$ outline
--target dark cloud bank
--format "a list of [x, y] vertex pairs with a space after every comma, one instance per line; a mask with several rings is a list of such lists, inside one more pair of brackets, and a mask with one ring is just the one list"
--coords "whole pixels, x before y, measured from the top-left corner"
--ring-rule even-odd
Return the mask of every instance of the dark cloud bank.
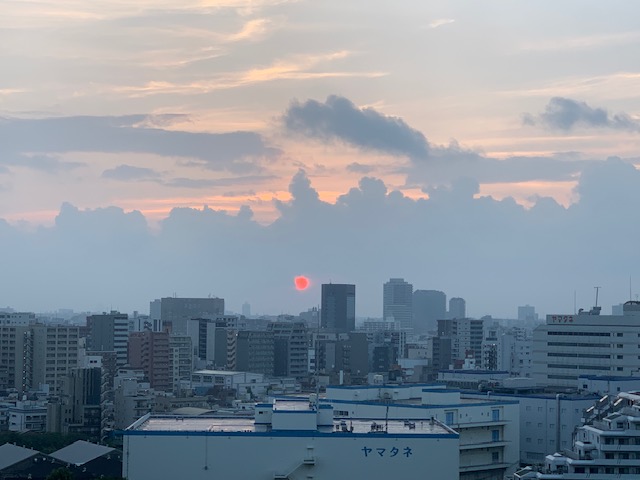
[[585, 102], [563, 97], [555, 97], [550, 99], [544, 111], [538, 115], [525, 114], [523, 120], [526, 125], [534, 125], [539, 124], [554, 130], [568, 131], [577, 127], [590, 128], [606, 128], [615, 130], [640, 132], [640, 123], [626, 113], [610, 114], [606, 109], [598, 107], [592, 107]]
[[[32, 119], [0, 118], [0, 165], [23, 166], [52, 172], [72, 168], [79, 165], [60, 161], [55, 155], [70, 152], [147, 153], [170, 157], [189, 159], [192, 165], [214, 170], [241, 173], [260, 171], [260, 161], [278, 155], [280, 151], [267, 145], [261, 135], [255, 132], [201, 133], [168, 130], [154, 126], [166, 126], [176, 119], [176, 115], [151, 116], [147, 115], [129, 115], [117, 117], [86, 116]], [[127, 179], [134, 177], [156, 175], [151, 171], [145, 172], [119, 169], [106, 174], [112, 178]]]
[[[510, 199], [473, 198], [479, 186], [472, 179], [432, 190], [430, 200], [415, 201], [388, 190], [382, 181], [367, 176], [334, 204], [321, 202], [303, 170], [291, 180], [292, 202], [279, 203], [280, 218], [266, 227], [255, 222], [246, 206], [236, 215], [210, 209], [174, 209], [158, 230], [153, 232], [140, 212], [125, 213], [116, 207], [85, 211], [63, 204], [54, 226], [27, 233], [0, 221], [0, 242], [3, 254], [3, 286], [1, 303], [21, 308], [71, 307], [146, 311], [149, 299], [176, 293], [183, 296], [217, 295], [225, 297], [232, 308], [249, 299], [256, 311], [296, 312], [319, 303], [319, 282], [356, 282], [360, 313], [379, 315], [382, 283], [391, 276], [401, 276], [413, 282], [416, 288], [437, 288], [467, 298], [471, 311], [478, 315], [488, 313], [507, 315], [519, 304], [532, 303], [540, 309], [573, 310], [573, 292], [577, 289], [580, 305], [589, 306], [594, 285], [604, 286], [600, 296], [605, 304], [627, 300], [629, 274], [640, 279], [640, 224], [637, 220], [637, 207], [640, 203], [640, 173], [627, 163], [613, 158], [584, 171], [577, 190], [581, 200], [566, 210], [550, 198], [542, 198], [528, 211]], [[309, 292], [296, 293], [291, 280], [300, 273], [309, 275], [316, 284]]]

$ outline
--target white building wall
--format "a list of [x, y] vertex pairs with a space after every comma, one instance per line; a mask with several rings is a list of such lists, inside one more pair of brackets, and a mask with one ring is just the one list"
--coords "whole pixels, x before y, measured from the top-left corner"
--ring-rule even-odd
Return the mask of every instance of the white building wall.
[[[308, 436], [301, 432], [276, 432], [261, 434], [205, 434], [164, 435], [160, 432], [141, 432], [137, 435], [124, 435], [124, 450], [123, 477], [132, 480], [173, 480], [181, 478], [194, 480], [218, 478], [228, 480], [272, 480], [276, 478], [312, 478], [316, 480], [383, 480], [403, 478], [419, 478], [423, 475], [440, 480], [453, 480], [458, 478], [459, 462], [457, 438], [438, 438], [373, 434], [336, 435], [331, 434]], [[238, 461], [240, 453], [245, 452], [251, 461]], [[157, 455], [162, 451], [170, 451], [171, 455]]]
[[[520, 462], [524, 464], [543, 463], [546, 455], [565, 449], [570, 449], [572, 445], [572, 438], [575, 428], [581, 425], [581, 421], [584, 410], [593, 404], [596, 398], [592, 396], [577, 397], [573, 396], [567, 397], [561, 396], [558, 400], [553, 396], [497, 394], [492, 393], [491, 398], [499, 400], [519, 400], [520, 436]], [[486, 398], [486, 394], [468, 394], [467, 397]], [[558, 447], [556, 437], [559, 432], [560, 442]], [[560, 429], [557, 431], [558, 419]], [[560, 408], [558, 412], [558, 403]]]
[[533, 377], [539, 385], [548, 385], [577, 388], [579, 375], [604, 375], [631, 376], [640, 374], [640, 343], [638, 333], [638, 324], [640, 316], [635, 314], [617, 315], [547, 315], [547, 323], [536, 328], [533, 335]]
[[[507, 474], [512, 473], [519, 464], [520, 447], [519, 404], [515, 401], [492, 401], [480, 400], [476, 403], [468, 400], [461, 403], [456, 403], [433, 405], [406, 405], [395, 403], [360, 403], [378, 399], [378, 388], [362, 388], [363, 395], [370, 398], [355, 400], [337, 400], [335, 396], [341, 389], [343, 394], [350, 390], [352, 398], [357, 389], [327, 388], [327, 401], [334, 406], [335, 415], [347, 418], [376, 419], [393, 419], [424, 420], [433, 417], [459, 432], [460, 436], [460, 462], [461, 468], [473, 466], [475, 470], [480, 471], [493, 463], [492, 449], [502, 450], [500, 462], [507, 465]], [[498, 429], [498, 440], [485, 445], [476, 443], [476, 438], [485, 438], [486, 433]], [[395, 390], [406, 393], [402, 399], [417, 397], [408, 393], [415, 388], [422, 390], [426, 387], [423, 385], [419, 387], [407, 388], [401, 387]]]

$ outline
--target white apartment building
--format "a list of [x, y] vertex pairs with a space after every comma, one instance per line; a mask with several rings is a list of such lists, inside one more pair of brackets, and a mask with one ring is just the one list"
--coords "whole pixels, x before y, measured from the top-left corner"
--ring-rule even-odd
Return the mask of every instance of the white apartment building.
[[4, 325], [23, 326], [27, 326], [31, 324], [36, 323], [36, 317], [34, 313], [24, 312], [0, 312], [0, 326]]
[[34, 387], [43, 384], [48, 384], [52, 393], [58, 393], [62, 387], [62, 383], [71, 370], [78, 367], [79, 341], [79, 327], [63, 325], [48, 325], [38, 324], [31, 327], [33, 332], [33, 343], [32, 354], [33, 362], [31, 383]]
[[604, 397], [586, 411], [585, 424], [577, 429], [572, 448], [546, 456], [543, 468], [528, 467], [515, 473], [515, 479], [565, 480], [610, 479], [640, 479], [640, 394], [623, 392], [612, 398]]
[[16, 405], [8, 409], [8, 418], [9, 416], [8, 427], [9, 431], [22, 432], [44, 432], [46, 429], [47, 407], [33, 401], [18, 401]]
[[36, 324], [23, 325], [3, 324], [0, 328], [0, 388], [16, 388], [20, 393], [47, 383], [53, 393], [58, 391], [62, 380], [71, 369], [78, 366], [78, 357], [79, 327], [67, 326]]
[[365, 387], [328, 386], [326, 392], [326, 400], [321, 400], [334, 406], [336, 416], [347, 419], [356, 418], [365, 418], [383, 422], [388, 419], [422, 422], [432, 418], [442, 422], [460, 433], [459, 472], [460, 480], [502, 480], [505, 476], [513, 473], [519, 464], [519, 406], [517, 400], [510, 400], [469, 398], [458, 390], [451, 390], [440, 384], [410, 385], [378, 385]]
[[585, 375], [578, 378], [579, 385], [578, 387], [580, 391], [595, 394], [600, 396], [609, 395], [616, 395], [621, 392], [640, 391], [640, 376], [629, 377], [613, 376], [595, 376]]
[[469, 398], [488, 399], [517, 401], [519, 403], [520, 433], [520, 464], [526, 464], [543, 463], [546, 456], [560, 450], [571, 448], [575, 429], [581, 425], [584, 410], [591, 406], [598, 397], [594, 395], [554, 394], [538, 394], [500, 393], [494, 391], [480, 394], [464, 393]]
[[631, 376], [640, 372], [640, 302], [630, 301], [623, 305], [623, 315], [600, 315], [600, 308], [596, 307], [588, 312], [581, 311], [575, 315], [547, 315], [545, 324], [535, 328], [533, 336], [533, 377], [537, 384], [577, 388], [579, 375], [606, 375]]

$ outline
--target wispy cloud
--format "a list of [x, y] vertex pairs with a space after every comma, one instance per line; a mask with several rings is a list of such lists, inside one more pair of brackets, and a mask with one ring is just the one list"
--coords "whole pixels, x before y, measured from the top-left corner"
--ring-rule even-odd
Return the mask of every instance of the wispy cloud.
[[128, 94], [132, 97], [139, 97], [163, 94], [180, 94], [184, 95], [208, 93], [212, 91], [230, 89], [279, 80], [306, 80], [328, 78], [353, 77], [372, 78], [387, 75], [383, 72], [373, 71], [341, 71], [322, 67], [335, 61], [344, 59], [352, 54], [348, 51], [338, 51], [324, 54], [301, 56], [294, 56], [287, 59], [275, 61], [269, 66], [249, 69], [244, 71], [227, 73], [210, 80], [184, 83], [178, 83], [163, 81], [152, 81], [140, 86], [123, 86], [114, 88], [115, 92]]
[[0, 89], [0, 97], [24, 93], [28, 90], [17, 88], [3, 88], [5, 89]]
[[166, 115], [160, 116], [131, 115], [116, 117], [94, 117], [90, 116], [30, 119], [0, 118], [0, 137], [3, 141], [0, 145], [0, 159], [21, 157], [25, 154], [42, 154], [42, 157], [25, 158], [25, 163], [39, 162], [46, 166], [56, 158], [50, 154], [72, 152], [149, 153], [179, 159], [188, 159], [185, 165], [199, 166], [209, 170], [232, 171], [238, 173], [261, 170], [260, 161], [279, 155], [279, 150], [269, 146], [261, 135], [253, 132], [201, 133], [155, 128], [149, 125], [168, 122], [185, 117]]
[[57, 156], [48, 154], [22, 154], [14, 152], [3, 152], [0, 146], [0, 153], [5, 153], [0, 160], [0, 168], [3, 168], [2, 165], [18, 168], [26, 168], [52, 174], [63, 172], [67, 172], [85, 165], [79, 162], [70, 162], [62, 160]]
[[122, 164], [111, 169], [105, 170], [102, 174], [103, 178], [111, 179], [121, 181], [155, 181], [159, 179], [160, 173], [152, 169]]
[[546, 52], [549, 51], [554, 51], [586, 49], [590, 49], [606, 47], [613, 47], [631, 44], [636, 44], [640, 39], [640, 32], [633, 31], [631, 32], [621, 32], [581, 36], [549, 38], [543, 40], [539, 40], [521, 45], [521, 50]]
[[431, 29], [435, 29], [455, 22], [455, 19], [447, 18], [440, 18], [442, 19], [438, 19], [431, 21], [428, 25], [427, 23], [427, 28]]
[[216, 187], [241, 186], [246, 185], [250, 186], [274, 180], [278, 178], [277, 176], [269, 175], [250, 175], [246, 176], [212, 179], [204, 179], [200, 178], [196, 179], [190, 178], [177, 178], [169, 180], [163, 183], [165, 186], [172, 187], [181, 188], [200, 189]]
[[634, 92], [640, 89], [640, 72], [628, 71], [623, 71], [604, 75], [586, 76], [573, 76], [567, 77], [537, 86], [531, 87], [524, 86], [523, 88], [515, 90], [506, 90], [499, 92], [503, 95], [517, 97], [530, 97], [577, 96], [602, 97], [603, 93], [608, 98], [628, 98], [633, 95], [629, 92]]

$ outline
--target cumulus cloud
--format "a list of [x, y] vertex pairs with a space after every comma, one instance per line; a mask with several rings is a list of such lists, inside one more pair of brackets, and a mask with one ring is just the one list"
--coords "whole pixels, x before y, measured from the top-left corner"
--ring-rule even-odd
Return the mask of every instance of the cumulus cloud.
[[590, 128], [605, 128], [636, 132], [640, 131], [640, 123], [626, 113], [611, 114], [604, 108], [590, 106], [585, 102], [563, 97], [554, 97], [549, 100], [544, 112], [537, 115], [525, 114], [522, 121], [526, 125], [541, 125], [553, 130], [568, 131], [577, 127]]
[[[68, 307], [146, 311], [149, 300], [166, 295], [195, 296], [220, 295], [232, 310], [248, 299], [256, 312], [299, 312], [318, 303], [321, 282], [354, 282], [358, 289], [358, 315], [380, 316], [382, 284], [390, 277], [401, 276], [412, 282], [415, 288], [436, 288], [467, 299], [471, 315], [514, 315], [517, 304], [535, 304], [541, 312], [572, 311], [574, 289], [591, 297], [593, 284], [603, 285], [604, 305], [622, 302], [628, 294], [628, 274], [640, 271], [637, 249], [640, 238], [640, 224], [633, 221], [640, 198], [640, 171], [616, 157], [587, 167], [578, 182], [578, 202], [567, 209], [550, 198], [538, 198], [532, 209], [526, 209], [508, 198], [502, 201], [478, 196], [478, 182], [464, 178], [449, 185], [430, 188], [428, 199], [413, 200], [389, 188], [382, 180], [366, 176], [333, 204], [321, 201], [307, 173], [300, 171], [290, 181], [291, 200], [280, 204], [281, 218], [269, 225], [258, 224], [247, 206], [235, 214], [209, 208], [177, 208], [152, 232], [142, 214], [111, 207], [83, 211], [69, 204], [63, 205], [54, 226], [27, 232], [0, 221], [0, 241], [4, 250], [12, 253], [3, 260], [3, 273], [12, 279], [3, 290], [5, 303], [24, 309]], [[312, 277], [313, 287], [307, 292], [294, 292], [291, 279], [302, 272]]]
[[360, 108], [346, 98], [331, 94], [324, 103], [309, 99], [305, 102], [293, 101], [282, 118], [286, 130], [322, 141], [339, 141], [355, 147], [395, 155], [424, 158], [429, 155], [429, 143], [422, 133], [411, 127], [400, 118], [383, 114], [372, 108]]
[[[332, 95], [324, 103], [309, 99], [305, 103], [293, 102], [283, 116], [284, 125], [290, 131], [318, 140], [340, 141], [367, 151], [408, 157], [410, 162], [394, 167], [396, 172], [405, 175], [407, 184], [422, 187], [427, 191], [431, 186], [448, 185], [462, 177], [470, 178], [480, 183], [525, 182], [534, 180], [553, 181], [573, 181], [587, 163], [572, 153], [547, 157], [532, 157], [516, 156], [504, 159], [491, 158], [480, 153], [463, 147], [455, 140], [444, 146], [430, 144], [422, 133], [399, 118], [386, 116], [372, 108], [359, 108], [346, 98]], [[365, 163], [353, 162], [346, 167], [349, 172], [370, 174], [374, 167]]]
[[[150, 122], [157, 123], [161, 119], [144, 115], [129, 115], [116, 117], [98, 117], [94, 116], [29, 119], [7, 118], [0, 119], [0, 159], [11, 159], [25, 153], [49, 155], [68, 152], [150, 153], [163, 156], [192, 159], [191, 164], [218, 171], [244, 172], [260, 170], [261, 159], [276, 157], [280, 152], [268, 145], [260, 134], [252, 132], [206, 133], [167, 130], [146, 126]], [[172, 117], [166, 117], [165, 122]]]

